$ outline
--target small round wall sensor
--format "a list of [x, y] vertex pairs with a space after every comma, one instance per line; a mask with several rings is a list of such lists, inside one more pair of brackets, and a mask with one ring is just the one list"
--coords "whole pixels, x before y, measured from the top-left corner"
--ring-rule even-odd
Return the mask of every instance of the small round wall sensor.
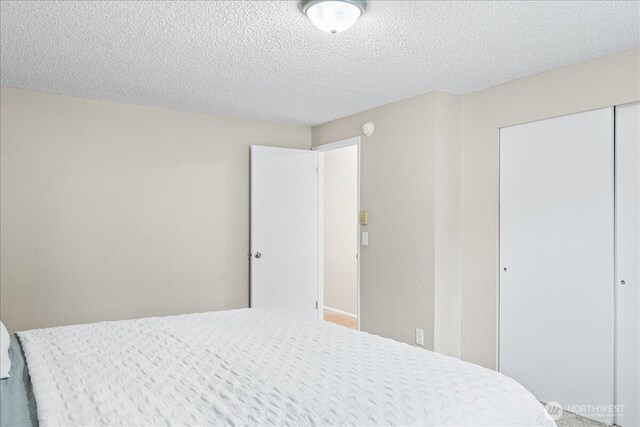
[[367, 122], [362, 126], [362, 130], [363, 132], [366, 136], [370, 136], [373, 134], [374, 130], [374, 124], [371, 122]]

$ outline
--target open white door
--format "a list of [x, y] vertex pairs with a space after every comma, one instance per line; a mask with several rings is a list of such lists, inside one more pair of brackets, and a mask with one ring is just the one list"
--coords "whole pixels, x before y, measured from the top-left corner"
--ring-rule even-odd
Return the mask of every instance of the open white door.
[[520, 382], [542, 402], [557, 402], [565, 408], [609, 424], [613, 424], [613, 413], [607, 410], [614, 402], [614, 233], [613, 108], [597, 110], [500, 129], [500, 371]]
[[273, 307], [295, 311], [317, 317], [318, 277], [318, 154], [313, 151], [257, 146], [251, 146], [251, 278], [250, 299], [251, 307]]

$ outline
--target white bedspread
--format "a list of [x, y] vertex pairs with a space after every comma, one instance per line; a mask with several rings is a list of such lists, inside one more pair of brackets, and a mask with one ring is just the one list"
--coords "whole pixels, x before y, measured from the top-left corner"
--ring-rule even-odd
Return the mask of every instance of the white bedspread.
[[31, 375], [40, 423], [44, 426], [79, 425], [436, 425], [555, 425], [542, 406], [529, 392], [513, 380], [493, 371], [415, 347], [317, 320], [307, 320], [290, 313], [261, 309], [243, 309], [230, 311], [101, 323], [34, 330], [19, 333]]

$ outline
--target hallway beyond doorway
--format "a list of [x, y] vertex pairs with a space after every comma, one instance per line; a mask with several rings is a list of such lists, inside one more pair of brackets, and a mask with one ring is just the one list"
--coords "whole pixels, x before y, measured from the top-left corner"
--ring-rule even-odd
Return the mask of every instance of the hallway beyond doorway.
[[349, 328], [353, 329], [357, 329], [357, 319], [355, 318], [344, 315], [328, 310], [324, 310], [324, 320]]

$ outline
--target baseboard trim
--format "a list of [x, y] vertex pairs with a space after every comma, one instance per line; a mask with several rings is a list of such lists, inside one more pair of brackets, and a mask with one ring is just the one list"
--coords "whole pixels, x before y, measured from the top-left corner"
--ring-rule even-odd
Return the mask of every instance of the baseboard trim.
[[339, 314], [356, 319], [357, 319], [357, 315], [352, 313], [341, 310], [327, 306], [324, 306], [324, 310], [333, 312]]

